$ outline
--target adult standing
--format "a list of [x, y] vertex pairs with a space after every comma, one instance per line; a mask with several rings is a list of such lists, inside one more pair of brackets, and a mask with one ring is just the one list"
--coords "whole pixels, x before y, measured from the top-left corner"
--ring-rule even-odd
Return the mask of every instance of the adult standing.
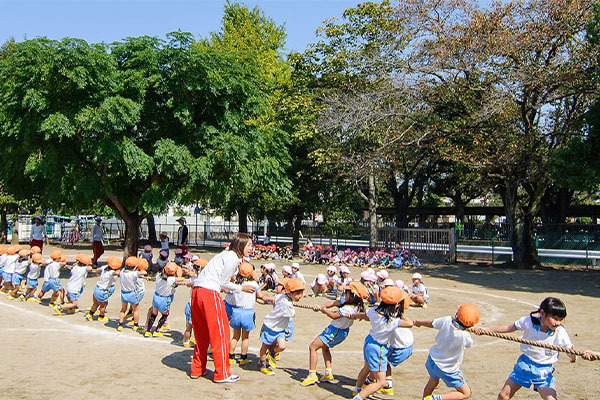
[[256, 287], [249, 285], [238, 285], [231, 282], [231, 278], [237, 273], [238, 268], [244, 257], [249, 257], [252, 247], [251, 239], [247, 234], [237, 233], [234, 237], [229, 248], [212, 258], [195, 280], [191, 302], [191, 314], [193, 329], [197, 343], [195, 347], [191, 367], [190, 376], [193, 380], [204, 375], [206, 371], [208, 347], [210, 343], [215, 366], [214, 379], [215, 383], [231, 383], [239, 380], [239, 376], [231, 374], [229, 359], [230, 327], [224, 303], [220, 295], [220, 290], [225, 289], [233, 293], [247, 292], [252, 294]]
[[182, 249], [182, 255], [186, 254], [188, 250], [188, 228], [186, 224], [186, 220], [185, 217], [180, 217], [177, 221], [180, 225], [178, 230], [177, 243], [177, 248]]
[[40, 215], [33, 217], [34, 224], [31, 229], [30, 242], [30, 247], [36, 246], [43, 250], [44, 239], [46, 235], [45, 229], [45, 225], [42, 224], [42, 219]]
[[102, 219], [99, 215], [95, 219], [96, 223], [92, 227], [91, 232], [92, 248], [94, 256], [92, 262], [94, 266], [98, 267], [98, 261], [104, 252], [103, 242], [104, 236], [101, 224]]

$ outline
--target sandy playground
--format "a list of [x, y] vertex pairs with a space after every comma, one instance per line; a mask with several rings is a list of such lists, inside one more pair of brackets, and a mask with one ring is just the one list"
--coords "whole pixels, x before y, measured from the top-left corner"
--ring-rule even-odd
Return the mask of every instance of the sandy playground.
[[[244, 366], [232, 365], [232, 371], [242, 377], [236, 384], [219, 385], [212, 382], [212, 370], [205, 379], [192, 380], [188, 377], [192, 349], [177, 346], [185, 326], [184, 308], [191, 292], [186, 288], [178, 288], [169, 319], [172, 331], [161, 338], [146, 338], [130, 329], [116, 331], [120, 301], [119, 285], [109, 303], [108, 322], [88, 322], [81, 311], [73, 315], [56, 316], [48, 304], [49, 294], [41, 304], [0, 297], [0, 340], [2, 347], [0, 370], [3, 399], [117, 398], [146, 399], [161, 398], [184, 399], [327, 399], [350, 398], [355, 379], [362, 364], [362, 344], [371, 324], [356, 321], [347, 340], [332, 350], [335, 381], [301, 388], [300, 382], [308, 373], [308, 345], [330, 321], [325, 315], [297, 308], [294, 336], [277, 367], [275, 376], [265, 376], [258, 371], [256, 362]], [[520, 271], [462, 264], [457, 266], [427, 265], [419, 268], [431, 297], [428, 309], [410, 308], [406, 314], [413, 319], [430, 319], [455, 313], [457, 305], [466, 302], [474, 302], [481, 310], [481, 326], [510, 323], [536, 308], [543, 298], [550, 295], [561, 298], [567, 305], [568, 315], [565, 326], [576, 348], [600, 351], [600, 271]], [[489, 337], [475, 337], [475, 347], [466, 350], [462, 370], [473, 391], [472, 399], [495, 399], [520, 353], [517, 343]], [[414, 328], [415, 342], [413, 356], [394, 370], [394, 396], [376, 396], [372, 398], [420, 399], [428, 376], [424, 365], [429, 347], [433, 344], [436, 330], [425, 328]], [[600, 363], [580, 360], [573, 365], [563, 353], [556, 365], [555, 375], [560, 399], [600, 399]], [[258, 331], [264, 316], [271, 307], [256, 304], [257, 329], [251, 332], [249, 358], [256, 361], [259, 347]], [[97, 276], [89, 276], [80, 306], [83, 310], [90, 305]], [[155, 282], [147, 282], [141, 309], [144, 315], [151, 303]], [[301, 270], [309, 283], [325, 267], [304, 264]], [[391, 271], [391, 277], [409, 282], [413, 270]], [[522, 388], [515, 399], [539, 399], [537, 393]], [[326, 298], [305, 298], [303, 304], [324, 303]], [[70, 263], [78, 249], [64, 250]], [[362, 269], [351, 266], [352, 277], [358, 278]], [[318, 373], [324, 372], [323, 359], [319, 358]], [[116, 251], [107, 251], [101, 261], [109, 255], [121, 255]], [[69, 273], [62, 275], [63, 286]], [[51, 248], [44, 248], [44, 255], [49, 254]], [[279, 271], [284, 263], [276, 262]], [[446, 388], [441, 384], [437, 394]]]

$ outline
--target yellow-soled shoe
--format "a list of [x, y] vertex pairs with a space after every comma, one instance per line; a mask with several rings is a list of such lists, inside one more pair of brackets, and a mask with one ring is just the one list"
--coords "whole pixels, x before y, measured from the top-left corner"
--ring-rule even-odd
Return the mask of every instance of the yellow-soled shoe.
[[334, 380], [334, 376], [331, 374], [327, 374], [329, 375], [324, 375], [320, 377], [319, 381], [322, 382], [330, 382]]
[[158, 331], [154, 331], [152, 334], [153, 337], [161, 337], [165, 335], [163, 333]]
[[108, 317], [104, 316], [98, 316], [97, 320], [100, 321], [107, 321], [109, 320]]
[[152, 337], [152, 332], [148, 331], [144, 331], [144, 337], [148, 338], [151, 337]]
[[280, 353], [276, 353], [273, 358], [275, 361], [279, 361], [281, 358], [281, 357]]
[[274, 369], [276, 368], [276, 363], [274, 359], [269, 352], [268, 354], [267, 352], [267, 361], [269, 366]]
[[260, 372], [266, 375], [274, 375], [275, 373], [275, 371], [269, 366], [271, 365], [266, 365], [268, 366], [262, 367], [260, 368]]
[[249, 361], [246, 357], [246, 359], [240, 359], [238, 362], [239, 365], [246, 365], [250, 363], [250, 359]]
[[315, 375], [311, 377], [310, 376], [306, 378], [301, 382], [301, 386], [305, 387], [308, 386], [315, 384], [319, 381], [317, 375]]
[[388, 395], [392, 395], [394, 394], [394, 390], [393, 387], [389, 387], [385, 386], [378, 390], [378, 392]]
[[232, 364], [236, 364], [236, 359], [234, 358], [229, 358], [229, 363]]

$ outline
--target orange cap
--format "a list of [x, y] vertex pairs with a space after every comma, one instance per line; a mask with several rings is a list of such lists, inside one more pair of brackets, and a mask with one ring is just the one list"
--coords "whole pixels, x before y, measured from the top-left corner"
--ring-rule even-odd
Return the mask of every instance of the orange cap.
[[208, 260], [207, 260], [203, 258], [198, 258], [197, 260], [193, 261], [193, 264], [202, 268], [206, 267], [207, 263], [208, 265]]
[[40, 247], [36, 246], [32, 246], [34, 247], [31, 247], [30, 252], [31, 250], [31, 253], [35, 254], [37, 253], [41, 253], [41, 251]]
[[121, 268], [122, 266], [122, 259], [121, 259], [117, 257], [108, 257], [107, 259], [107, 263], [110, 269], [117, 270]]
[[20, 258], [21, 257], [28, 257], [30, 255], [30, 251], [28, 250], [22, 249], [24, 250], [20, 250], [18, 254]]
[[288, 280], [290, 279], [288, 278], [281, 278], [276, 281], [277, 286], [278, 285], [281, 285], [285, 287], [285, 284], [286, 286]]
[[125, 264], [128, 267], [134, 267], [138, 266], [139, 262], [139, 260], [137, 257], [131, 256], [126, 259]]
[[21, 245], [20, 244], [16, 244], [18, 245], [15, 245], [16, 251], [17, 252], [21, 251], [23, 249]]
[[239, 265], [239, 274], [244, 277], [251, 277], [254, 271], [253, 265], [245, 261]]
[[165, 265], [164, 269], [165, 273], [170, 276], [174, 275], [177, 273], [178, 269], [179, 268], [177, 264], [173, 262], [169, 262]]
[[53, 260], [58, 260], [61, 256], [62, 253], [58, 250], [55, 250], [51, 252], [50, 257]]
[[351, 282], [351, 283], [346, 286], [345, 286], [344, 290], [348, 290], [350, 291], [362, 299], [366, 299], [370, 296], [368, 290], [365, 285], [360, 282]]
[[92, 258], [88, 255], [82, 254], [78, 254], [75, 256], [75, 260], [84, 265], [91, 265], [92, 263]]
[[474, 326], [479, 322], [480, 318], [480, 311], [475, 305], [470, 303], [459, 305], [456, 319], [463, 325], [468, 328]]
[[390, 286], [383, 289], [380, 294], [381, 301], [387, 304], [397, 304], [408, 297], [408, 293], [394, 286]]
[[0, 245], [0, 254], [7, 254], [7, 247], [3, 245]]
[[32, 256], [32, 261], [38, 264], [43, 263], [43, 255], [42, 257], [41, 253], [34, 253]]
[[57, 261], [58, 261], [64, 264], [64, 262], [65, 264], [67, 260], [65, 255], [61, 254]]
[[305, 289], [305, 287], [303, 283], [300, 279], [296, 278], [289, 278], [285, 284], [285, 291], [289, 293]]
[[17, 253], [17, 249], [16, 246], [9, 246], [7, 249], [7, 254], [10, 255], [15, 255]]
[[145, 271], [149, 268], [149, 264], [147, 260], [143, 258], [140, 258], [139, 257], [137, 266], [138, 270]]
[[178, 265], [177, 268], [176, 277], [181, 278], [183, 275], [183, 271], [182, 267]]

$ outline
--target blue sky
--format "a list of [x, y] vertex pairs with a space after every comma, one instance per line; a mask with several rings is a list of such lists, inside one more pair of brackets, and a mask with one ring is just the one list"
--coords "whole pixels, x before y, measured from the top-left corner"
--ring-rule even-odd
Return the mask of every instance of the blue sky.
[[[43, 36], [53, 39], [59, 39], [63, 37], [75, 37], [84, 39], [89, 42], [112, 42], [130, 36], [148, 35], [162, 37], [168, 32], [180, 29], [198, 36], [205, 36], [210, 32], [219, 30], [224, 6], [225, 0], [15, 0], [0, 0], [0, 43], [12, 37], [18, 41]], [[341, 15], [344, 9], [355, 6], [361, 1], [355, 0], [247, 0], [243, 2], [251, 7], [257, 5], [279, 24], [285, 24], [288, 35], [286, 49], [303, 51], [307, 44], [315, 41], [315, 31], [324, 19]]]

